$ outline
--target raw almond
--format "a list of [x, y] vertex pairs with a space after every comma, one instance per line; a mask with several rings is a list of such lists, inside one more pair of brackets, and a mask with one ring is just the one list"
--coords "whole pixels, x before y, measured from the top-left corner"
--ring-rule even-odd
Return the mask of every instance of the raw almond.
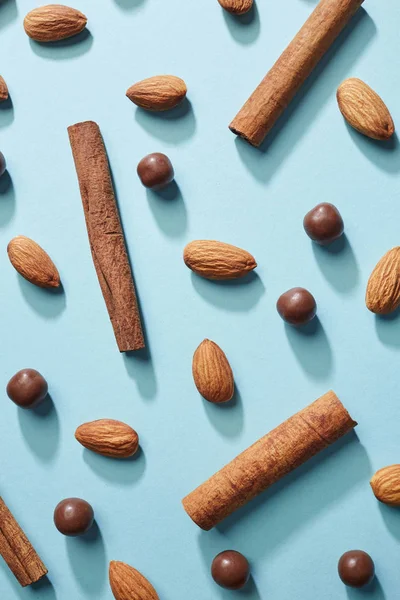
[[40, 287], [47, 288], [55, 288], [60, 286], [60, 277], [57, 269], [47, 253], [33, 240], [24, 236], [17, 236], [10, 241], [7, 248], [9, 258], [12, 264], [19, 274], [32, 283]]
[[117, 561], [111, 561], [109, 568], [109, 579], [112, 592], [116, 600], [159, 600], [159, 597], [150, 582], [138, 571], [125, 563]]
[[237, 14], [239, 15], [247, 13], [253, 6], [253, 0], [218, 0], [219, 3], [224, 9], [233, 14]]
[[376, 498], [383, 503], [393, 506], [400, 506], [400, 464], [395, 464], [378, 470], [372, 478], [370, 482], [373, 492]]
[[195, 384], [200, 394], [208, 401], [214, 403], [223, 403], [231, 400], [234, 392], [234, 380], [232, 370], [225, 354], [219, 346], [212, 341], [205, 339], [198, 347], [194, 353], [192, 367], [193, 376]]
[[6, 83], [3, 77], [1, 75], [0, 78], [0, 102], [3, 101], [7, 100], [9, 96], [8, 88]]
[[395, 128], [392, 118], [388, 109], [378, 94], [365, 83], [361, 80], [356, 78], [350, 78], [341, 83], [337, 91], [337, 99], [340, 111], [349, 124], [359, 132], [371, 138], [379, 140], [387, 140], [393, 135]]
[[171, 75], [162, 75], [148, 78], [141, 81], [133, 85], [127, 90], [126, 95], [133, 103], [142, 108], [153, 111], [164, 111], [175, 107], [186, 97], [187, 89], [185, 82], [181, 78]]
[[87, 17], [76, 9], [57, 4], [51, 4], [34, 9], [28, 13], [24, 20], [24, 27], [28, 36], [34, 40], [40, 42], [56, 42], [71, 37], [80, 33], [85, 27], [87, 23]]
[[255, 268], [257, 264], [253, 256], [245, 250], [232, 245], [217, 241], [205, 240], [198, 240], [190, 243], [185, 247], [183, 256], [185, 264], [193, 271], [197, 274], [208, 279], [216, 279], [225, 280], [243, 277]]
[[125, 423], [116, 420], [108, 419], [100, 419], [80, 425], [75, 432], [75, 439], [86, 448], [104, 456], [120, 458], [126, 458], [135, 454], [138, 449], [139, 443], [138, 435], [135, 430]]
[[400, 247], [394, 247], [382, 257], [374, 269], [368, 281], [366, 293], [366, 306], [372, 312], [379, 314], [387, 314], [396, 310], [400, 305]]

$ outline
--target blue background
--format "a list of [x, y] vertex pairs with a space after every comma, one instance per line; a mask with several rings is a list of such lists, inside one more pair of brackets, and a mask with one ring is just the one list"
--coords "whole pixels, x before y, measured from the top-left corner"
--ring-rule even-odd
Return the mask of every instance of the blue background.
[[[88, 34], [57, 47], [31, 43], [23, 29], [23, 16], [38, 4], [28, 0], [0, 1], [0, 69], [9, 86], [13, 104], [0, 105], [0, 147], [7, 159], [9, 172], [0, 182], [1, 285], [0, 290], [1, 372], [3, 389], [14, 372], [27, 366], [39, 369], [48, 379], [53, 403], [35, 412], [21, 411], [3, 395], [1, 404], [0, 491], [49, 568], [49, 579], [23, 591], [2, 563], [0, 574], [1, 598], [57, 600], [112, 598], [107, 575], [109, 559], [130, 562], [151, 580], [162, 600], [221, 598], [324, 600], [396, 598], [399, 590], [400, 513], [377, 503], [367, 483], [374, 470], [399, 461], [399, 384], [400, 318], [376, 318], [365, 309], [364, 294], [369, 274], [379, 258], [399, 241], [399, 195], [400, 151], [397, 137], [386, 145], [362, 137], [346, 125], [336, 105], [335, 92], [341, 80], [352, 75], [368, 82], [385, 100], [396, 122], [399, 118], [398, 0], [367, 2], [319, 66], [260, 151], [235, 138], [226, 126], [310, 13], [315, 3], [308, 0], [290, 0], [286, 3], [259, 0], [251, 17], [235, 18], [223, 12], [217, 1], [151, 0], [79, 0], [73, 5], [88, 15]], [[200, 532], [180, 506], [181, 498], [255, 440], [332, 387], [359, 423], [357, 430], [211, 532]], [[108, 150], [147, 331], [149, 354], [122, 356], [118, 352], [91, 259], [78, 187], [66, 130], [68, 125], [87, 119], [98, 121]], [[184, 244], [199, 237], [222, 240], [248, 249], [258, 260], [256, 274], [238, 283], [220, 284], [199, 279], [186, 268], [181, 257]], [[235, 374], [238, 392], [232, 406], [209, 406], [196, 392], [191, 375], [192, 352], [206, 336], [225, 350]], [[143, 451], [135, 461], [117, 462], [86, 452], [74, 439], [75, 428], [84, 421], [106, 417], [127, 421], [139, 432]], [[32, 237], [47, 250], [60, 270], [65, 293], [55, 295], [39, 289], [20, 278], [7, 260], [6, 245], [17, 233]], [[165, 73], [180, 75], [187, 82], [189, 103], [167, 115], [147, 114], [125, 99], [126, 88], [144, 77]], [[303, 215], [321, 200], [335, 203], [342, 213], [346, 228], [346, 242], [331, 251], [314, 246], [302, 230]], [[311, 333], [286, 328], [274, 309], [279, 294], [297, 284], [311, 289], [318, 302], [319, 324]], [[65, 539], [52, 524], [53, 509], [60, 499], [77, 494], [94, 505], [99, 530], [85, 539]], [[228, 547], [242, 551], [252, 563], [254, 582], [239, 596], [216, 587], [208, 572], [213, 556]], [[144, 190], [135, 174], [138, 161], [152, 150], [166, 152], [174, 163], [178, 187], [169, 199]], [[376, 562], [378, 582], [365, 593], [345, 589], [336, 573], [338, 556], [352, 547], [369, 551]]]

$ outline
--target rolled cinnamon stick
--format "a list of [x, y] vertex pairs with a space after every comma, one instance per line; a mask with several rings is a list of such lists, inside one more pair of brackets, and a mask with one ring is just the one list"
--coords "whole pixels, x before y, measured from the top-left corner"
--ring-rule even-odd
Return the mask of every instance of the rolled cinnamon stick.
[[115, 196], [106, 152], [100, 130], [96, 123], [89, 121], [76, 124], [68, 128], [69, 137], [78, 178], [93, 261], [120, 352], [138, 350], [145, 346], [138, 304], [134, 284]]
[[236, 510], [244, 505], [273, 484], [354, 428], [357, 424], [351, 417], [333, 391], [329, 391], [313, 403], [290, 418], [255, 443], [182, 500], [184, 508], [193, 521], [202, 529], [209, 530]]
[[278, 118], [288, 105], [304, 82], [364, 0], [321, 0], [309, 18], [238, 113], [229, 126], [232, 132], [242, 137], [255, 146], [259, 146]]

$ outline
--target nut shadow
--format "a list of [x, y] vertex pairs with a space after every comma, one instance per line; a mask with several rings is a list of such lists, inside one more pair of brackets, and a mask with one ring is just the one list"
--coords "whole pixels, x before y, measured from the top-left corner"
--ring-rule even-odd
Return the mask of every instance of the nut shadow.
[[396, 131], [389, 140], [383, 141], [372, 139], [358, 132], [345, 121], [346, 127], [351, 138], [357, 146], [370, 162], [374, 163], [380, 169], [388, 173], [398, 173], [400, 170], [400, 146], [398, 137]]
[[46, 319], [51, 319], [56, 318], [65, 310], [66, 304], [66, 297], [62, 283], [57, 289], [49, 289], [41, 288], [29, 282], [18, 274], [18, 281], [22, 294], [27, 302], [37, 314]]
[[187, 212], [180, 188], [175, 180], [166, 187], [161, 190], [156, 191], [149, 189], [146, 190], [147, 197], [150, 208], [157, 223], [161, 230], [169, 237], [180, 237], [186, 232], [188, 220]]
[[0, 227], [5, 225], [10, 222], [15, 212], [16, 206], [15, 196], [15, 192], [12, 180], [10, 175], [7, 169], [4, 174], [0, 178]]
[[69, 561], [77, 581], [83, 592], [89, 596], [98, 598], [98, 596], [105, 586], [107, 569], [106, 560], [106, 554], [104, 542], [100, 529], [95, 521], [90, 530], [84, 535], [76, 537], [66, 537], [66, 544]]
[[53, 60], [60, 60], [77, 58], [90, 51], [93, 41], [93, 37], [88, 29], [85, 28], [82, 32], [70, 38], [56, 42], [39, 42], [29, 39], [30, 45], [33, 52], [37, 55], [42, 58]]
[[398, 507], [394, 507], [378, 502], [379, 510], [380, 508], [381, 515], [386, 527], [392, 536], [398, 541], [400, 541], [400, 510]]
[[359, 269], [355, 255], [346, 235], [344, 233], [338, 240], [327, 246], [323, 246], [311, 241], [314, 257], [322, 273], [331, 286], [341, 293], [345, 293], [350, 291], [358, 285], [360, 278], [360, 274]]
[[123, 10], [128, 11], [136, 9], [143, 5], [145, 2], [145, 0], [114, 0], [117, 5], [118, 6]]
[[18, 15], [18, 11], [17, 7], [16, 0], [0, 0], [0, 28], [5, 28], [15, 20], [17, 19]]
[[333, 364], [333, 357], [331, 348], [327, 337], [323, 327], [317, 316], [308, 324], [301, 327], [295, 327], [286, 323], [284, 324], [287, 338], [298, 361], [304, 370], [311, 376], [316, 379], [325, 379], [330, 375]]
[[249, 12], [243, 15], [234, 15], [221, 8], [224, 19], [232, 37], [239, 43], [245, 45], [253, 43], [259, 37], [261, 26], [258, 8], [256, 2], [254, 2], [252, 7]]
[[230, 438], [236, 437], [242, 432], [244, 425], [244, 413], [242, 399], [236, 383], [235, 384], [235, 389], [233, 398], [229, 402], [217, 404], [209, 402], [202, 398], [205, 411], [209, 420], [215, 429], [224, 436]]
[[87, 449], [83, 449], [83, 460], [95, 474], [111, 483], [126, 486], [133, 485], [141, 479], [145, 471], [146, 461], [143, 450], [140, 446], [135, 455], [129, 458], [121, 459], [106, 457], [95, 453]]
[[260, 300], [265, 290], [264, 284], [258, 274], [253, 271], [244, 277], [233, 280], [209, 280], [201, 277], [192, 272], [191, 277], [192, 284], [197, 293], [205, 300], [216, 307], [225, 311], [242, 312], [250, 311]]
[[10, 125], [14, 120], [14, 109], [12, 99], [10, 95], [9, 95], [8, 99], [4, 101], [0, 102], [0, 128], [6, 127]]
[[38, 458], [44, 462], [50, 462], [55, 460], [57, 455], [60, 442], [60, 424], [58, 415], [54, 404], [50, 395], [48, 394], [44, 401], [34, 409], [26, 409], [18, 408], [18, 416], [19, 426], [25, 442]]
[[352, 600], [362, 600], [362, 598], [368, 598], [372, 600], [385, 600], [386, 596], [381, 585], [376, 575], [372, 582], [367, 586], [360, 589], [346, 587], [347, 597]]
[[170, 144], [175, 144], [190, 139], [194, 135], [196, 128], [196, 120], [191, 103], [186, 97], [178, 106], [173, 109], [167, 111], [155, 112], [147, 111], [139, 107], [135, 107], [135, 118], [138, 124], [144, 128], [151, 136]]
[[375, 327], [377, 335], [382, 344], [400, 350], [400, 307], [393, 312], [387, 315], [381, 315], [375, 314], [374, 317]]

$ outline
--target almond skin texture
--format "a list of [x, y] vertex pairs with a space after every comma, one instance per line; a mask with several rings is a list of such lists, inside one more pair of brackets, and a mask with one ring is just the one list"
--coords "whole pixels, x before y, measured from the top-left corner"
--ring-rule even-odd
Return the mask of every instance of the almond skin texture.
[[183, 257], [185, 264], [198, 275], [208, 279], [219, 280], [226, 280], [240, 278], [246, 275], [255, 268], [257, 264], [253, 256], [245, 250], [232, 245], [217, 241], [207, 240], [197, 240], [189, 243], [185, 248]]
[[45, 251], [36, 242], [29, 238], [24, 236], [17, 236], [10, 241], [8, 245], [7, 250], [10, 261], [19, 274], [33, 284], [45, 288], [56, 288], [60, 286], [60, 277], [58, 271], [53, 262]]
[[193, 357], [192, 370], [195, 384], [200, 394], [208, 401], [214, 403], [221, 403], [228, 402], [232, 398], [234, 391], [234, 380], [231, 368], [226, 356], [220, 347], [212, 341], [205, 339], [196, 350]]
[[226, 10], [231, 13], [239, 15], [247, 13], [251, 9], [253, 5], [253, 0], [218, 0], [219, 4]]
[[124, 458], [132, 456], [137, 452], [139, 445], [139, 441], [138, 434], [128, 425], [120, 421], [108, 419], [102, 419], [83, 424], [76, 429], [75, 437], [79, 443], [89, 450], [107, 457]]
[[1, 75], [0, 77], [0, 102], [7, 100], [9, 98], [9, 94], [7, 85], [3, 77]]
[[24, 25], [25, 31], [30, 38], [39, 42], [56, 42], [71, 37], [80, 33], [85, 27], [87, 23], [87, 17], [76, 9], [57, 4], [51, 4], [34, 9], [28, 13], [24, 20]]
[[378, 314], [387, 314], [396, 310], [400, 305], [400, 247], [394, 247], [382, 257], [374, 269], [368, 281], [366, 293], [366, 306], [372, 312]]
[[177, 106], [185, 97], [187, 92], [187, 88], [185, 83], [181, 78], [171, 75], [162, 75], [145, 79], [133, 85], [127, 90], [126, 95], [133, 103], [142, 108], [152, 111], [163, 111], [171, 109]]
[[370, 482], [375, 497], [382, 503], [392, 506], [400, 506], [400, 464], [395, 464], [378, 470], [372, 478]]
[[115, 600], [159, 600], [159, 597], [150, 582], [138, 571], [125, 563], [117, 561], [111, 561], [109, 568], [109, 580], [111, 589], [114, 596]]
[[393, 135], [395, 128], [392, 118], [388, 109], [378, 94], [365, 83], [359, 79], [355, 78], [350, 78], [341, 83], [337, 91], [337, 99], [340, 111], [348, 123], [355, 129], [361, 133], [371, 138], [379, 140], [387, 140]]

